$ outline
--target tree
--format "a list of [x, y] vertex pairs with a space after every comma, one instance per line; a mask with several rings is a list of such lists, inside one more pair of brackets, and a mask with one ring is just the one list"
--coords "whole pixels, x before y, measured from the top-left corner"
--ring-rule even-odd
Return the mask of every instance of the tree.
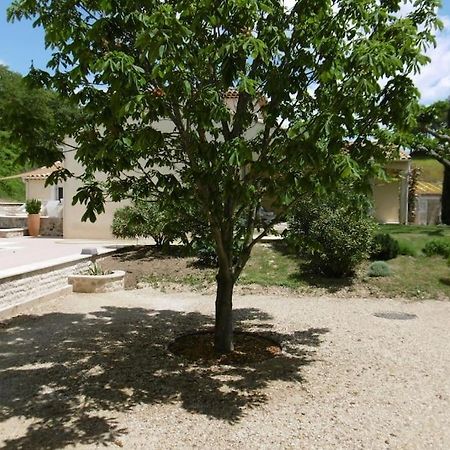
[[81, 113], [79, 109], [63, 98], [59, 94], [52, 90], [39, 87], [19, 74], [11, 71], [5, 66], [0, 65], [0, 131], [3, 131], [3, 140], [18, 149], [18, 155], [26, 156], [26, 161], [31, 165], [44, 164], [49, 166], [61, 158], [60, 151], [60, 145], [66, 134], [77, 124], [81, 117]]
[[[87, 168], [75, 200], [86, 204], [86, 219], [95, 220], [95, 215], [102, 212], [106, 193], [116, 200], [128, 197], [192, 198], [204, 214], [213, 236], [219, 263], [217, 278], [215, 345], [217, 352], [228, 352], [233, 349], [232, 290], [254, 247], [282, 215], [298, 201], [299, 193], [325, 190], [344, 177], [364, 179], [374, 172], [384, 156], [381, 145], [391, 130], [409, 125], [416, 109], [418, 92], [408, 76], [428, 60], [422, 52], [434, 42], [433, 31], [440, 26], [435, 14], [436, 0], [421, 0], [415, 3], [415, 10], [402, 19], [399, 15], [401, 0], [375, 0], [297, 1], [290, 10], [277, 0], [231, 0], [219, 3], [210, 0], [80, 1], [15, 0], [9, 10], [9, 19], [32, 18], [45, 29], [47, 45], [54, 51], [49, 66], [53, 73], [35, 71], [34, 77], [83, 106], [90, 119], [74, 135], [79, 146], [75, 156]], [[254, 238], [256, 214], [263, 198], [271, 198], [278, 215]], [[93, 175], [96, 170], [108, 173], [108, 182], [100, 184]], [[168, 118], [172, 125], [162, 129], [160, 120]], [[232, 86], [235, 99], [228, 98]]]
[[450, 225], [450, 100], [438, 101], [431, 105], [421, 108], [418, 117], [418, 127], [416, 134], [413, 138], [413, 148], [432, 157], [441, 163], [444, 167], [443, 190], [441, 199], [442, 205], [441, 221], [445, 224]]

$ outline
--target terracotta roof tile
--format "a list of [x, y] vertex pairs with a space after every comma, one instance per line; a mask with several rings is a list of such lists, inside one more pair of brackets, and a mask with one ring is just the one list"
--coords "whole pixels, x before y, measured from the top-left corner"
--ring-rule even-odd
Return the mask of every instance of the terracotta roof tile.
[[442, 184], [437, 183], [433, 183], [421, 181], [417, 182], [416, 194], [419, 195], [442, 195]]

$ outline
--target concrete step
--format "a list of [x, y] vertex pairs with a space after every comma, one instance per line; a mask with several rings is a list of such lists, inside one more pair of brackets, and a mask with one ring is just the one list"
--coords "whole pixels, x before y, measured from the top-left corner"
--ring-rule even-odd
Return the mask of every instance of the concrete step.
[[25, 236], [27, 233], [27, 228], [0, 228], [0, 238], [12, 238]]

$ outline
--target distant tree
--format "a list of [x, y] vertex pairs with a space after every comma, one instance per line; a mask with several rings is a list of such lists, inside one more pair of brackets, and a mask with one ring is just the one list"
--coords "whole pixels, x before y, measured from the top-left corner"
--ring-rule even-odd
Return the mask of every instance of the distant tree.
[[52, 90], [34, 86], [31, 79], [26, 79], [19, 74], [11, 71], [5, 66], [0, 65], [0, 129], [3, 133], [4, 148], [13, 146], [17, 152], [17, 156], [23, 164], [40, 165], [44, 164], [49, 166], [62, 157], [60, 145], [65, 136], [75, 127], [81, 115], [80, 109], [61, 97], [58, 93]]
[[[428, 61], [423, 51], [434, 42], [433, 32], [437, 25], [435, 0], [417, 0], [414, 10], [402, 19], [398, 14], [403, 1], [357, 0], [315, 1], [299, 0], [288, 10], [280, 0], [231, 0], [219, 3], [210, 0], [82, 1], [15, 0], [9, 10], [9, 19], [31, 18], [45, 30], [47, 44], [54, 54], [49, 63], [52, 73], [36, 72], [33, 76], [84, 107], [90, 118], [74, 135], [79, 146], [75, 156], [87, 168], [75, 200], [87, 205], [85, 218], [93, 220], [102, 210], [106, 194], [117, 200], [124, 198], [167, 197], [174, 199], [191, 196], [208, 223], [218, 257], [215, 346], [218, 353], [233, 350], [232, 298], [234, 285], [249, 258], [253, 247], [299, 199], [299, 193], [331, 190], [338, 179], [366, 179], [384, 157], [382, 147], [391, 130], [409, 126], [416, 111], [418, 93], [409, 76]], [[256, 215], [263, 198], [271, 198], [278, 215], [254, 238]], [[224, 97], [230, 86], [238, 93], [233, 107]], [[108, 173], [108, 180], [102, 184], [93, 177], [96, 170]], [[161, 119], [170, 118], [173, 126], [165, 130], [158, 125]]]
[[431, 105], [421, 108], [418, 117], [418, 125], [417, 132], [413, 139], [413, 149], [432, 157], [441, 163], [444, 168], [443, 189], [441, 198], [442, 206], [441, 219], [444, 224], [450, 225], [450, 100], [438, 101]]

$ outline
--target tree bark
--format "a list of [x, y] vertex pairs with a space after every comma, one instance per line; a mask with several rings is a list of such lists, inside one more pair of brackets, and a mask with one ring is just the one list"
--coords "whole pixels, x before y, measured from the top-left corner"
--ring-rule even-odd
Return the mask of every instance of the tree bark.
[[225, 273], [220, 269], [216, 278], [217, 280], [217, 289], [215, 309], [216, 314], [215, 321], [215, 351], [221, 354], [224, 354], [233, 351], [233, 326], [232, 301], [234, 282], [233, 278], [230, 273]]
[[444, 168], [444, 172], [443, 185], [441, 201], [441, 222], [446, 225], [450, 225], [450, 168], [445, 165]]

